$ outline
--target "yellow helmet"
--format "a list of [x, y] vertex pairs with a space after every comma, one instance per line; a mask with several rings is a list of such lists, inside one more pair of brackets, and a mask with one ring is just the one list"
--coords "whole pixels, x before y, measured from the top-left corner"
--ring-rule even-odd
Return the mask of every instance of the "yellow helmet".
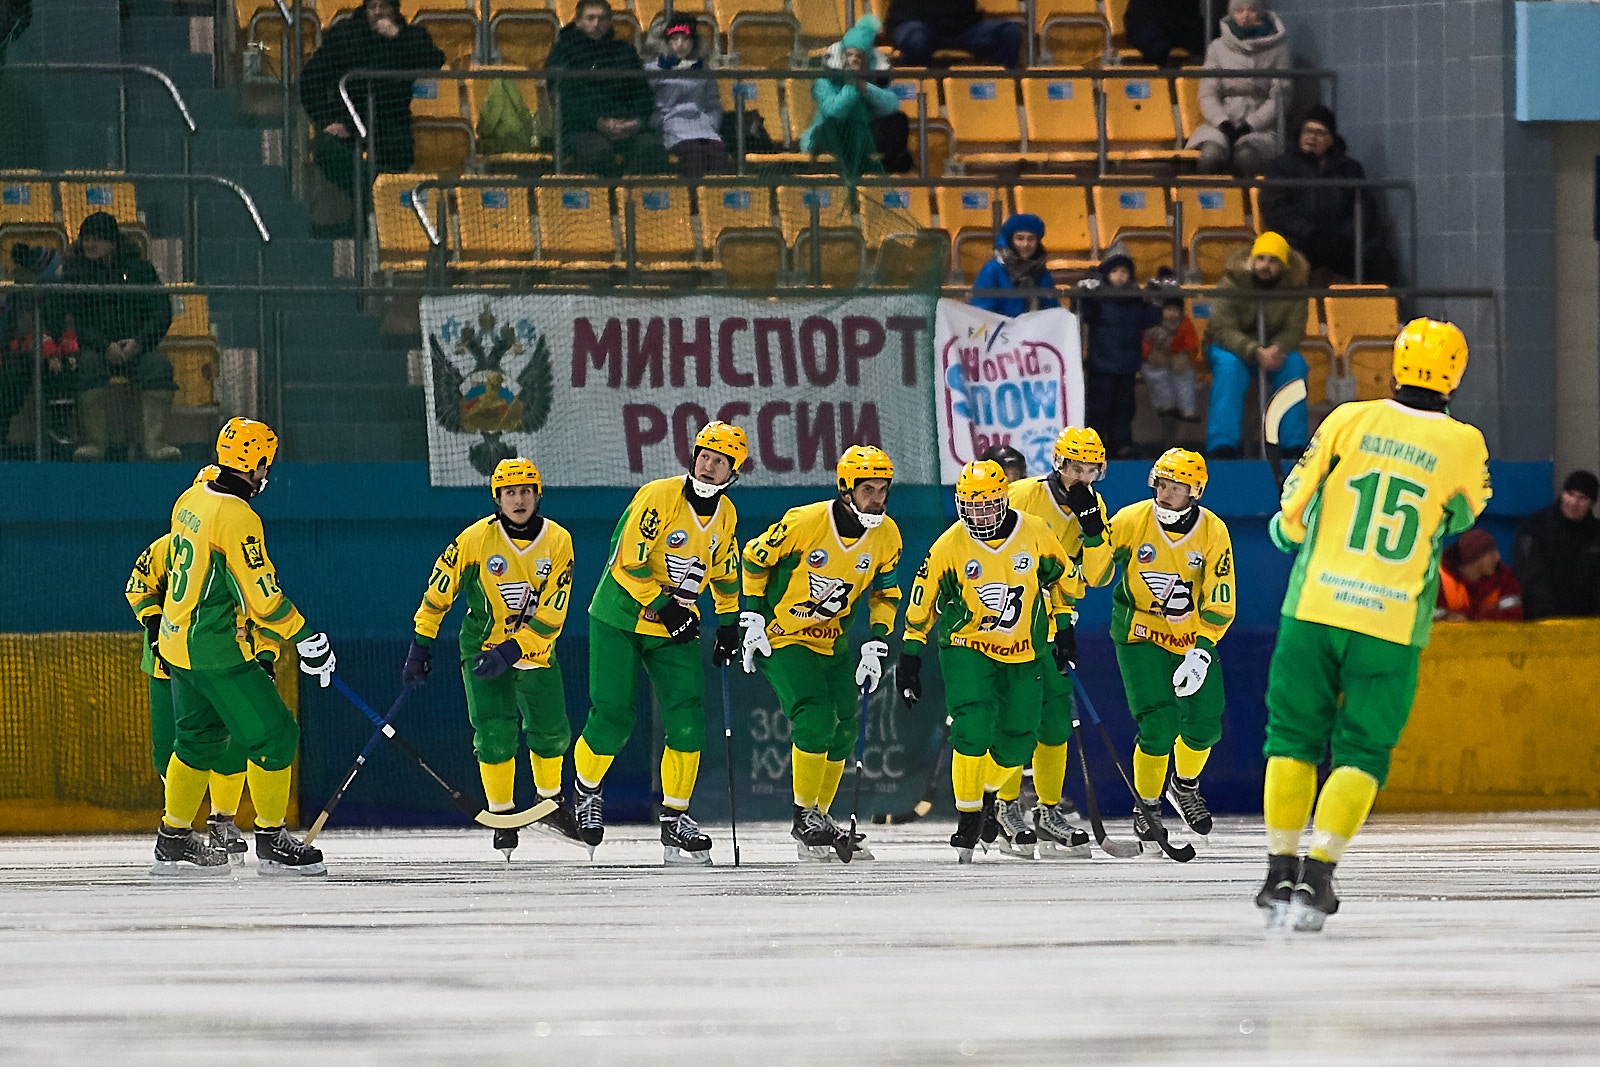
[[1205, 459], [1196, 452], [1180, 448], [1170, 448], [1160, 456], [1150, 471], [1147, 484], [1153, 489], [1159, 477], [1189, 486], [1195, 500], [1203, 495], [1208, 479]]
[[1452, 393], [1460, 383], [1468, 358], [1467, 342], [1461, 330], [1452, 323], [1419, 317], [1406, 324], [1395, 340], [1394, 349], [1393, 374], [1397, 384], [1415, 386], [1446, 394]]
[[198, 485], [215, 481], [220, 473], [221, 468], [215, 464], [209, 464], [198, 471], [192, 485]]
[[717, 420], [706, 424], [697, 434], [694, 440], [694, 449], [706, 448], [728, 457], [735, 473], [743, 466], [748, 457], [748, 445], [746, 433], [737, 426]]
[[894, 474], [893, 463], [885, 452], [876, 446], [866, 445], [853, 445], [845, 450], [837, 465], [838, 489], [844, 492], [852, 490], [861, 480], [877, 478], [893, 480]]
[[265, 423], [238, 416], [229, 419], [219, 433], [216, 445], [218, 465], [244, 473], [255, 471], [264, 459], [269, 468], [275, 460], [278, 443], [276, 436]]
[[1103, 468], [1107, 461], [1104, 444], [1096, 430], [1090, 427], [1082, 428], [1067, 426], [1058, 435], [1053, 450], [1052, 463], [1058, 470], [1065, 462], [1077, 462], [1099, 465]]
[[537, 466], [530, 460], [520, 456], [501, 460], [497, 465], [491, 477], [491, 493], [498, 501], [498, 493], [503, 488], [520, 485], [532, 485], [537, 493], [542, 493], [542, 481]]
[[1008, 512], [1008, 481], [1000, 464], [992, 460], [980, 460], [965, 464], [959, 476], [955, 490], [955, 503], [957, 513], [971, 535], [982, 540], [996, 536]]

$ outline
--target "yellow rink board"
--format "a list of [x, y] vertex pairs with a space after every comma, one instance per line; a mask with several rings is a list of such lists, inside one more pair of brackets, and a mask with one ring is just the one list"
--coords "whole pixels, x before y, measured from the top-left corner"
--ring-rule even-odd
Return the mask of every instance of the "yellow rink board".
[[[151, 764], [148, 677], [139, 670], [143, 633], [0, 634], [0, 834], [154, 829], [161, 815], [162, 788]], [[292, 650], [279, 666], [277, 689], [292, 713], [297, 710], [297, 678]], [[254, 814], [247, 789], [238, 819], [246, 827]], [[298, 820], [293, 789], [289, 814], [291, 825]]]

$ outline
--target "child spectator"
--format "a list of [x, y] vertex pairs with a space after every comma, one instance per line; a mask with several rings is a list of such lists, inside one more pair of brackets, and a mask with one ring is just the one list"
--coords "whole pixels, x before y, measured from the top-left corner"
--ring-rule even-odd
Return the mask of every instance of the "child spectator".
[[[1188, 423], [1198, 423], [1195, 369], [1200, 365], [1199, 341], [1192, 319], [1187, 316], [1181, 295], [1158, 300], [1162, 319], [1145, 330], [1143, 344], [1143, 375], [1153, 407], [1162, 418], [1176, 418]], [[1151, 286], [1157, 288], [1176, 283], [1169, 269], [1165, 267]]]
[[1456, 543], [1445, 550], [1441, 557], [1440, 578], [1434, 615], [1435, 621], [1454, 621], [1522, 620], [1523, 614], [1521, 592], [1517, 579], [1503, 562], [1493, 537], [1486, 531], [1474, 528], [1464, 532]]
[[1085, 422], [1102, 436], [1109, 455], [1126, 459], [1133, 452], [1132, 425], [1136, 408], [1136, 381], [1143, 361], [1144, 331], [1162, 321], [1161, 309], [1145, 299], [1143, 291], [1134, 284], [1134, 262], [1121, 244], [1114, 244], [1097, 270], [1098, 277], [1086, 278], [1078, 284], [1081, 291], [1105, 295], [1077, 299], [1078, 315], [1087, 328]]
[[[974, 289], [1055, 289], [1054, 281], [1046, 265], [1047, 255], [1042, 243], [1046, 227], [1039, 215], [1015, 214], [1005, 221], [995, 241], [996, 254], [980, 271], [974, 282]], [[972, 306], [1012, 318], [1031, 311], [1061, 306], [1057, 298], [1046, 296], [1024, 297], [974, 297], [970, 301]]]
[[[655, 82], [655, 108], [654, 125], [661, 130], [666, 150], [677, 153], [683, 176], [691, 180], [726, 170], [727, 151], [719, 133], [723, 113], [717, 82], [707, 79], [662, 79]], [[644, 69], [652, 71], [704, 69], [708, 49], [704, 48], [694, 17], [675, 16], [664, 24], [664, 40], [653, 26], [646, 46], [659, 54]]]

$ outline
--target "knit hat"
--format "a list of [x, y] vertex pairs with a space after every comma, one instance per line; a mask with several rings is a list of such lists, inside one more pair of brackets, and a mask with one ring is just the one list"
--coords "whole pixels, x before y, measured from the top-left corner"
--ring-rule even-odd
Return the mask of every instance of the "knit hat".
[[1594, 473], [1584, 470], [1577, 470], [1568, 475], [1563, 484], [1563, 491], [1574, 491], [1582, 494], [1592, 501], [1600, 500], [1600, 480]]
[[1490, 552], [1498, 548], [1492, 535], [1481, 529], [1468, 529], [1461, 535], [1456, 546], [1460, 566], [1469, 566]]
[[840, 42], [843, 49], [856, 49], [866, 53], [872, 53], [881, 25], [876, 17], [869, 14], [859, 18], [851, 29], [846, 32]]
[[1261, 255], [1269, 255], [1275, 257], [1286, 266], [1289, 265], [1291, 254], [1289, 245], [1286, 239], [1276, 232], [1266, 231], [1259, 235], [1252, 246], [1250, 254], [1252, 258]]
[[1135, 272], [1135, 263], [1125, 245], [1119, 241], [1115, 241], [1107, 250], [1097, 269], [1101, 276], [1108, 279], [1111, 271], [1119, 266], [1126, 267], [1132, 276]]
[[81, 225], [78, 236], [80, 240], [87, 238], [116, 242], [119, 238], [120, 232], [118, 222], [112, 214], [105, 212], [94, 212], [87, 216]]
[[675, 16], [666, 23], [664, 36], [668, 38], [675, 34], [686, 34], [692, 36], [696, 34], [694, 19], [686, 17]]
[[1038, 215], [1029, 213], [1013, 214], [1003, 222], [1001, 229], [995, 240], [995, 246], [1001, 248], [1010, 247], [1012, 237], [1022, 232], [1035, 234], [1042, 241], [1047, 230], [1043, 221]]
[[1337, 122], [1334, 114], [1331, 109], [1319, 103], [1308, 108], [1301, 118], [1298, 128], [1302, 128], [1306, 122], [1315, 122], [1325, 127], [1331, 136], [1336, 139], [1338, 138]]

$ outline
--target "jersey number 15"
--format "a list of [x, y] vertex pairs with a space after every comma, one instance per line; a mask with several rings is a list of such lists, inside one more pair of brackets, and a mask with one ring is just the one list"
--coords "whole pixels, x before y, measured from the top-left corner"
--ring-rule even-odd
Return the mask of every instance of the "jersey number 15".
[[1371, 549], [1383, 560], [1393, 563], [1406, 562], [1414, 552], [1420, 529], [1419, 505], [1427, 499], [1427, 487], [1400, 476], [1373, 469], [1362, 475], [1348, 479], [1345, 484], [1359, 496], [1348, 533], [1346, 545], [1349, 550], [1364, 555]]

